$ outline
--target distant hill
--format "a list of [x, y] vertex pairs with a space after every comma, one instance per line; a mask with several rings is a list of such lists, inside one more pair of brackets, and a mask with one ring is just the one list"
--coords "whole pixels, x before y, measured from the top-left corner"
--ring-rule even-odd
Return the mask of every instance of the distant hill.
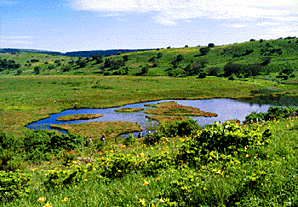
[[[59, 52], [51, 51], [40, 50], [30, 49], [20, 49], [6, 48], [2, 48], [4, 49], [0, 49], [0, 53], [21, 53], [19, 52], [35, 53], [56, 55], [60, 55], [74, 57], [91, 57], [94, 55], [100, 55], [105, 56], [116, 55], [119, 53], [126, 53], [133, 52], [144, 51], [144, 49], [122, 49], [104, 50], [84, 51], [76, 51], [63, 53]], [[145, 49], [148, 50], [152, 50], [150, 49]]]
[[33, 53], [48, 54], [64, 55], [62, 54], [64, 53], [59, 52], [47, 51], [43, 50], [27, 49], [20, 49], [6, 48], [2, 48], [4, 49], [0, 49], [0, 53], [18, 53], [22, 52]]

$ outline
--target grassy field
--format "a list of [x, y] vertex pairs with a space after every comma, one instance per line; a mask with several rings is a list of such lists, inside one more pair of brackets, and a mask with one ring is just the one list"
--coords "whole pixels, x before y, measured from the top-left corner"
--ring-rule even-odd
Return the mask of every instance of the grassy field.
[[279, 89], [270, 91], [269, 95], [281, 95], [296, 96], [297, 92], [297, 85], [291, 85], [279, 84], [270, 81], [254, 79], [247, 79], [247, 81], [230, 81], [225, 78], [209, 77], [205, 79], [197, 79], [193, 77], [184, 78], [156, 77], [114, 76], [110, 77], [98, 76], [99, 77], [89, 76], [19, 76], [15, 77], [9, 76], [0, 76], [0, 130], [21, 134], [28, 124], [47, 117], [51, 114], [60, 112], [67, 109], [86, 108], [103, 108], [119, 106], [127, 104], [157, 100], [176, 99], [197, 99], [220, 98], [231, 98], [250, 97], [257, 94], [252, 94], [252, 91], [271, 88]]
[[[92, 58], [76, 58], [33, 53], [0, 54], [0, 59], [14, 60], [22, 65], [19, 69], [0, 69], [0, 206], [41, 206], [45, 207], [68, 206], [241, 206], [298, 206], [297, 162], [298, 146], [298, 118], [278, 119], [272, 118], [264, 123], [240, 125], [234, 123], [214, 124], [203, 129], [190, 119], [171, 123], [167, 122], [159, 127], [156, 133], [149, 133], [144, 138], [136, 139], [131, 135], [125, 138], [115, 140], [110, 138], [122, 133], [141, 130], [137, 124], [126, 122], [96, 122], [72, 125], [60, 125], [55, 127], [70, 131], [68, 135], [50, 131], [32, 130], [27, 129], [26, 125], [67, 109], [98, 108], [116, 107], [134, 103], [162, 100], [184, 99], [239, 98], [252, 98], [260, 104], [263, 96], [289, 98], [298, 96], [297, 81], [298, 39], [287, 38], [278, 40], [254, 41], [230, 45], [212, 47], [207, 55], [200, 54], [201, 47], [162, 49], [123, 54], [115, 56], [103, 57], [104, 62], [98, 63]], [[263, 71], [259, 74], [246, 77], [242, 74], [225, 76], [224, 69], [229, 62], [242, 65], [255, 64]], [[198, 78], [198, 74], [185, 76], [186, 67], [195, 68], [196, 63], [201, 64], [200, 71], [207, 73], [207, 77]], [[91, 143], [87, 137], [98, 138], [104, 133], [108, 138], [105, 143], [95, 138]], [[169, 118], [152, 116], [156, 120], [163, 123]], [[189, 109], [175, 109], [170, 112], [189, 112]], [[215, 76], [209, 75], [212, 70], [218, 72]], [[270, 57], [270, 61], [266, 63], [264, 58]], [[110, 64], [103, 63], [110, 59]]]

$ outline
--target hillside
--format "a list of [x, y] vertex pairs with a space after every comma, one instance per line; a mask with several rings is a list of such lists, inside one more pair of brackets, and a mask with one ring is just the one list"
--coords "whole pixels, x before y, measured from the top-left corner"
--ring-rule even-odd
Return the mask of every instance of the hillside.
[[[170, 76], [178, 77], [191, 76], [197, 76], [201, 78], [209, 76], [229, 77], [230, 80], [257, 76], [261, 78], [276, 79], [276, 81], [294, 80], [297, 75], [298, 45], [298, 39], [295, 37], [286, 37], [288, 38], [273, 40], [251, 40], [247, 42], [236, 44], [220, 46], [215, 46], [211, 43], [206, 47], [191, 47], [159, 49], [143, 51], [124, 53], [107, 57], [100, 55], [92, 55], [92, 57], [72, 57], [53, 54], [27, 53], [4, 53], [0, 54], [1, 66], [0, 71], [0, 75], [15, 75], [26, 74], [37, 75], [35, 74], [46, 75], [66, 74], [73, 75], [115, 75]], [[10, 60], [21, 65], [18, 67], [4, 67]], [[3, 60], [6, 59], [6, 64]]]
[[[84, 51], [76, 51], [63, 53], [59, 52], [42, 50], [28, 49], [20, 49], [6, 48], [2, 48], [4, 49], [0, 49], [0, 53], [31, 53], [46, 54], [57, 55], [75, 57], [91, 57], [94, 55], [100, 55], [104, 56], [117, 55], [117, 53], [125, 53], [130, 52], [143, 51], [144, 49], [120, 49], [104, 50]], [[145, 49], [147, 50], [152, 50], [150, 49]]]

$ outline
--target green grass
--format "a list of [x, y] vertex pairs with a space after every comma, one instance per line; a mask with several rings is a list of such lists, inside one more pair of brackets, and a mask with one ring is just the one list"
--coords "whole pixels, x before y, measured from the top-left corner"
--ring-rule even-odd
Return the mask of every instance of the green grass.
[[[124, 56], [128, 56], [128, 60], [126, 61], [124, 66], [116, 67], [104, 68], [104, 63], [96, 64], [96, 61], [91, 58], [80, 58], [87, 62], [86, 66], [81, 68], [76, 63], [72, 64], [69, 63], [72, 59], [74, 62], [80, 59], [76, 57], [71, 57], [45, 54], [31, 53], [22, 53], [10, 54], [8, 53], [0, 54], [0, 58], [16, 61], [22, 65], [21, 70], [24, 72], [20, 75], [35, 75], [34, 70], [35, 67], [40, 67], [41, 75], [101, 75], [116, 74], [126, 68], [128, 69], [127, 75], [134, 75], [139, 74], [144, 66], [149, 66], [149, 72], [144, 76], [168, 76], [173, 68], [172, 62], [176, 59], [179, 54], [183, 56], [183, 60], [178, 63], [179, 67], [184, 69], [189, 64], [203, 59], [207, 59], [207, 66], [202, 70], [208, 73], [210, 68], [218, 68], [221, 72], [225, 64], [230, 62], [240, 64], [249, 64], [262, 63], [265, 57], [270, 57], [271, 61], [268, 65], [263, 67], [264, 72], [259, 76], [265, 79], [270, 77], [277, 80], [283, 81], [283, 78], [279, 78], [279, 73], [285, 66], [294, 69], [293, 75], [296, 76], [289, 79], [295, 80], [298, 74], [297, 65], [298, 46], [297, 39], [280, 39], [276, 40], [266, 40], [261, 43], [258, 41], [247, 42], [229, 45], [216, 46], [206, 55], [200, 57], [200, 51], [201, 47], [191, 47], [164, 49], [126, 53], [119, 55], [104, 57], [104, 61], [108, 58], [114, 61], [122, 61]], [[3, 70], [0, 74], [5, 75], [16, 75], [16, 70]], [[32, 59], [37, 59], [41, 61], [29, 65]], [[69, 71], [62, 70], [64, 66], [69, 66]], [[154, 62], [149, 62], [149, 60], [154, 57], [156, 58]], [[269, 52], [280, 49], [282, 53], [275, 52]], [[162, 57], [157, 59], [158, 53], [162, 53]], [[53, 65], [53, 69], [48, 69], [49, 65]], [[248, 51], [252, 51], [252, 53], [245, 54]], [[156, 67], [152, 66], [155, 63]]]
[[[282, 91], [273, 94], [297, 95], [297, 86], [293, 85], [282, 85], [275, 83], [256, 79], [252, 79], [245, 82], [241, 81], [230, 81], [224, 78], [209, 77], [205, 79], [197, 79], [193, 77], [186, 78], [154, 77], [114, 76], [110, 77], [96, 76], [87, 76], [83, 77], [79, 76], [20, 76], [16, 77], [10, 76], [0, 76], [0, 89], [3, 91], [0, 95], [0, 130], [21, 134], [27, 124], [47, 117], [51, 114], [58, 113], [66, 109], [89, 108], [103, 108], [121, 106], [128, 104], [158, 100], [175, 99], [196, 99], [219, 98], [230, 98], [251, 97], [251, 90], [257, 90], [270, 87], [276, 87]], [[105, 89], [92, 87], [99, 84], [106, 87]]]
[[[93, 151], [91, 156], [100, 160], [92, 164], [80, 164], [91, 167], [87, 176], [76, 184], [66, 185], [60, 188], [46, 188], [42, 184], [47, 174], [58, 169], [71, 170], [75, 167], [74, 163], [64, 166], [56, 162], [46, 162], [36, 166], [28, 166], [24, 171], [33, 175], [29, 198], [17, 199], [2, 205], [9, 206], [42, 206], [48, 202], [53, 206], [153, 206], [165, 206], [174, 201], [170, 193], [178, 189], [177, 193], [186, 192], [176, 199], [183, 206], [188, 204], [181, 201], [183, 200], [194, 202], [194, 199], [199, 199], [197, 205], [214, 206], [229, 206], [233, 205], [242, 206], [296, 206], [298, 201], [297, 194], [297, 159], [298, 139], [297, 134], [298, 119], [287, 119], [278, 121], [267, 122], [261, 125], [254, 125], [262, 131], [269, 128], [273, 134], [269, 144], [257, 150], [252, 149], [246, 152], [249, 156], [244, 154], [241, 162], [228, 158], [222, 161], [214, 153], [212, 161], [208, 165], [195, 168], [180, 167], [181, 163], [162, 169], [151, 175], [146, 175], [137, 170], [118, 178], [108, 179], [98, 176], [100, 169], [96, 163], [109, 154], [130, 154], [137, 159], [148, 158], [154, 155], [167, 155], [171, 157], [175, 156], [185, 138], [166, 138], [155, 146], [145, 146], [138, 142], [130, 147], [122, 147], [109, 143], [101, 152]], [[46, 201], [42, 203], [36, 200], [41, 197], [45, 197]], [[180, 184], [178, 188], [173, 187], [176, 183]]]
[[[239, 149], [240, 154], [230, 155], [221, 155], [215, 151], [211, 152], [208, 161], [199, 165], [195, 167], [188, 167], [185, 162], [175, 162], [176, 156], [184, 149], [191, 155], [197, 148], [185, 148], [191, 145], [191, 137], [162, 137], [156, 145], [144, 145], [144, 139], [136, 139], [132, 145], [125, 146], [125, 139], [118, 139], [118, 143], [108, 138], [106, 144], [95, 142], [74, 150], [66, 150], [54, 155], [49, 152], [44, 157], [46, 161], [24, 160], [26, 156], [20, 147], [11, 151], [2, 151], [2, 161], [12, 155], [9, 165], [31, 175], [32, 181], [27, 198], [17, 198], [10, 202], [1, 202], [0, 206], [44, 206], [47, 202], [54, 206], [153, 206], [179, 206], [298, 206], [297, 188], [298, 119], [286, 119], [253, 126], [250, 133], [259, 130], [263, 132], [270, 128], [272, 134], [269, 144], [257, 148]], [[128, 67], [128, 76], [103, 76], [104, 72], [114, 73], [115, 69], [107, 68], [103, 70], [102, 65], [90, 60], [86, 67], [80, 68], [75, 64], [70, 66], [70, 72], [63, 72], [62, 67], [75, 58], [51, 55], [22, 53], [12, 54], [0, 54], [0, 58], [13, 59], [21, 64], [22, 75], [15, 76], [16, 71], [7, 70], [0, 72], [0, 131], [14, 134], [6, 137], [9, 141], [11, 136], [15, 136], [15, 143], [26, 138], [26, 125], [66, 109], [115, 107], [135, 103], [159, 100], [176, 99], [242, 98], [252, 97], [258, 99], [263, 96], [298, 96], [295, 76], [286, 80], [277, 76], [284, 67], [294, 68], [293, 74], [298, 77], [297, 64], [298, 47], [297, 40], [267, 40], [261, 43], [258, 41], [215, 47], [205, 56], [199, 56], [200, 47], [163, 49], [154, 51], [143, 51], [107, 57], [118, 61], [128, 54], [129, 58], [124, 67]], [[221, 69], [228, 62], [243, 64], [261, 63], [264, 57], [263, 52], [269, 53], [271, 48], [282, 49], [282, 54], [269, 54], [272, 59], [269, 65], [265, 66], [269, 73], [263, 73], [257, 77], [243, 78], [231, 81], [227, 78], [210, 76], [204, 79], [193, 77], [182, 77], [178, 78], [168, 77], [172, 63], [180, 53], [185, 58], [179, 64], [183, 69], [189, 64], [203, 58], [208, 59], [205, 71], [213, 67]], [[49, 174], [61, 170], [66, 174], [80, 165], [85, 166], [88, 171], [87, 175], [76, 183], [66, 184], [58, 188], [48, 188], [44, 184]], [[83, 135], [97, 135], [121, 130], [115, 128], [114, 123], [108, 123], [104, 131], [99, 132], [98, 125], [91, 128], [88, 124], [76, 129]], [[150, 58], [155, 57], [160, 52], [164, 55], [156, 61], [157, 67], [151, 67]], [[143, 76], [135, 76], [145, 65], [149, 65], [149, 72]], [[78, 157], [91, 158], [95, 161], [91, 164], [76, 161]], [[40, 75], [35, 75], [33, 71], [38, 65], [41, 69]], [[41, 60], [29, 66], [27, 61], [37, 59]], [[37, 199], [44, 196], [47, 201], [40, 203]], [[254, 50], [250, 55], [243, 55], [247, 50]], [[201, 135], [199, 131], [191, 135], [195, 137]], [[50, 64], [55, 65], [52, 70], [47, 69]], [[287, 84], [277, 84], [278, 79]], [[123, 129], [128, 127], [124, 124], [119, 124]], [[61, 60], [61, 65], [56, 64], [57, 60]], [[114, 165], [116, 172], [110, 171]], [[265, 79], [277, 79], [273, 82]]]
[[73, 114], [75, 115], [71, 115], [61, 116], [55, 120], [60, 121], [66, 121], [81, 120], [85, 120], [97, 118], [104, 116], [101, 114]]

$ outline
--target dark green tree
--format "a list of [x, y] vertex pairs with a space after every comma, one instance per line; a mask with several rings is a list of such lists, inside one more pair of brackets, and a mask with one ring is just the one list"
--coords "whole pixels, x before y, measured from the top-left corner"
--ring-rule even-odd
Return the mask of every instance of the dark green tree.
[[40, 74], [40, 67], [38, 66], [34, 68], [35, 75], [36, 74]]
[[157, 55], [157, 58], [161, 58], [163, 55], [160, 51]]
[[209, 43], [208, 46], [210, 48], [214, 47], [215, 46], [214, 43]]
[[200, 48], [201, 57], [202, 56], [206, 55], [210, 52], [210, 48], [208, 47], [202, 47], [204, 48]]

